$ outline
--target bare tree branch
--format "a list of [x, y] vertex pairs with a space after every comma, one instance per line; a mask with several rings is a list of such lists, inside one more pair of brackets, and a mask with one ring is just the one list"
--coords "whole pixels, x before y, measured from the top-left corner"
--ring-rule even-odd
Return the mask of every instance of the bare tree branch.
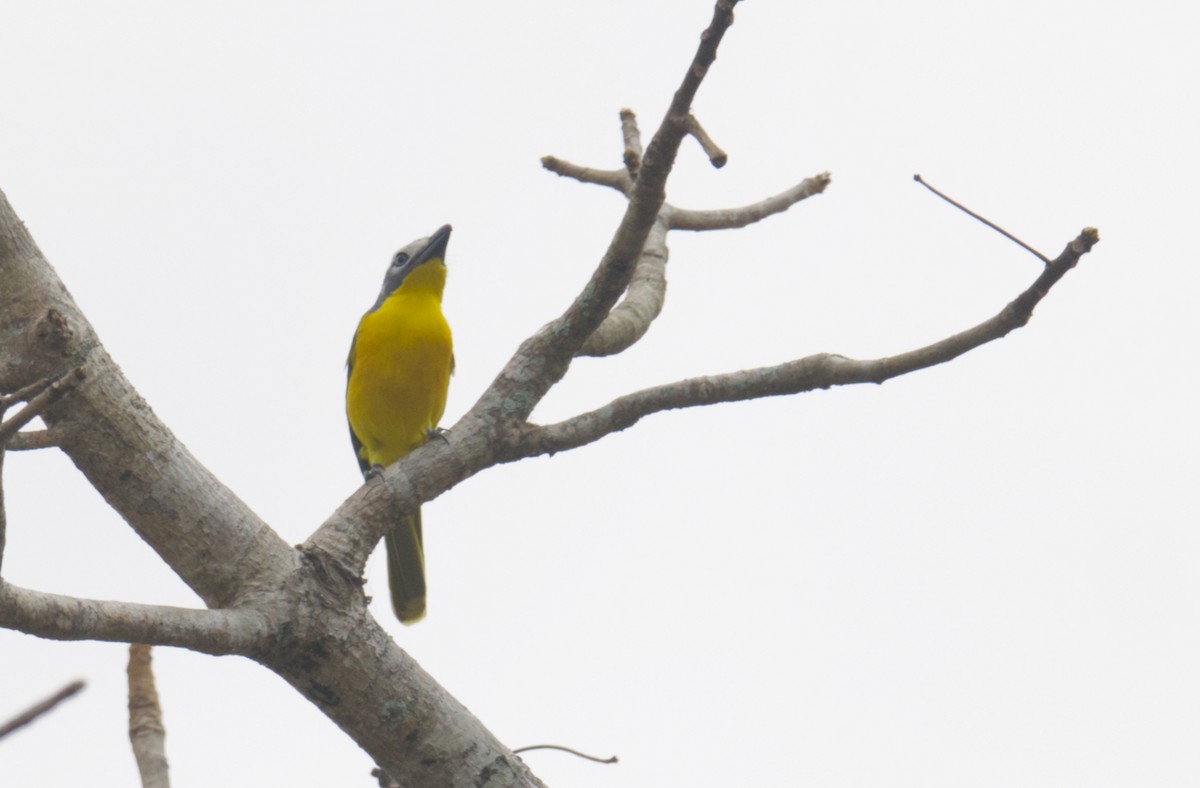
[[806, 179], [786, 191], [752, 204], [736, 208], [711, 210], [692, 210], [672, 206], [668, 216], [670, 229], [698, 231], [740, 228], [759, 221], [767, 217], [784, 211], [804, 199], [823, 192], [831, 182], [831, 175], [827, 172]]
[[250, 654], [272, 633], [263, 615], [253, 610], [205, 610], [86, 599], [30, 590], [0, 581], [0, 626], [55, 640], [95, 640], [113, 642], [141, 642], [182, 647], [213, 655]]
[[[566, 312], [524, 343], [490, 387], [478, 404], [511, 425], [521, 423], [567, 370], [578, 350], [597, 327], [627, 288], [637, 258], [665, 200], [665, 184], [687, 128], [687, 120], [694, 97], [715, 58], [722, 37], [733, 22], [734, 0], [717, 0], [710, 26], [703, 32], [695, 56], [671, 102], [665, 116], [646, 149], [621, 223], [591, 280]], [[465, 418], [474, 420], [480, 415], [474, 410]]]
[[8, 399], [23, 398], [33, 391], [37, 392], [20, 411], [0, 425], [0, 446], [4, 445], [22, 428], [38, 416], [50, 405], [57, 401], [75, 384], [85, 378], [82, 368], [76, 368], [68, 374], [52, 380], [40, 381], [12, 395]]
[[58, 443], [53, 431], [47, 429], [18, 432], [12, 436], [6, 447], [10, 451], [24, 451], [57, 447]]
[[894, 357], [862, 362], [826, 354], [767, 368], [675, 383], [623, 396], [604, 408], [548, 427], [527, 424], [530, 414], [580, 353], [615, 352], [639, 338], [660, 311], [665, 291], [666, 236], [669, 229], [697, 230], [744, 226], [826, 188], [828, 176], [817, 176], [774, 198], [733, 211], [682, 211], [665, 203], [665, 185], [684, 136], [697, 133], [691, 105], [733, 17], [734, 0], [717, 0], [712, 18], [663, 120], [644, 151], [633, 112], [622, 112], [623, 170], [591, 170], [548, 157], [543, 166], [572, 178], [620, 189], [629, 199], [622, 221], [585, 287], [566, 310], [524, 342], [445, 441], [429, 441], [362, 486], [298, 550], [289, 546], [187, 451], [144, 403], [108, 354], [5, 199], [0, 194], [0, 260], [5, 298], [0, 300], [0, 323], [7, 331], [0, 349], [0, 391], [15, 391], [79, 368], [85, 373], [70, 397], [45, 403], [43, 437], [13, 435], [14, 444], [57, 444], [110, 504], [213, 610], [196, 610], [73, 599], [0, 584], [0, 625], [55, 639], [117, 640], [181, 646], [212, 654], [245, 654], [283, 677], [366, 750], [383, 770], [418, 788], [450, 785], [539, 786], [529, 769], [399, 648], [368, 610], [361, 577], [368, 554], [399, 518], [485, 468], [514, 459], [583, 445], [660, 410], [790, 393], [857, 382], [877, 382], [951, 359], [1026, 323], [1039, 300], [1099, 237], [1088, 229], [1029, 288], [992, 320], [935, 344]]
[[[665, 270], [669, 254], [665, 238], [669, 229], [709, 230], [741, 227], [785, 210], [807, 197], [823, 192], [830, 182], [830, 174], [824, 173], [805, 180], [791, 189], [757, 203], [739, 208], [707, 211], [687, 210], [662, 202], [655, 225], [648, 235], [636, 262], [625, 295], [587, 339], [575, 355], [582, 356], [609, 356], [622, 352], [642, 338], [661, 312], [665, 301], [666, 281]], [[625, 151], [626, 170], [595, 170], [568, 163], [551, 156], [543, 157], [544, 168], [583, 182], [604, 185], [630, 195], [641, 161], [641, 143], [636, 117], [630, 109], [623, 109], [620, 114]], [[727, 157], [708, 136], [690, 111], [684, 121], [685, 132], [698, 140], [716, 167], [723, 166]]]
[[1033, 283], [995, 316], [967, 330], [927, 346], [894, 356], [870, 360], [856, 360], [828, 353], [814, 355], [775, 366], [684, 380], [647, 389], [617, 398], [603, 407], [545, 427], [528, 425], [511, 460], [575, 448], [631, 426], [648, 414], [674, 409], [784, 395], [859, 383], [880, 383], [903, 374], [945, 363], [975, 348], [1004, 336], [1029, 322], [1034, 308], [1056, 283], [1100, 240], [1095, 228], [1085, 228]]
[[151, 647], [144, 644], [131, 644], [127, 671], [129, 692], [129, 736], [141, 778], [143, 788], [170, 788], [169, 771], [165, 751], [165, 728], [151, 664]]
[[687, 132], [696, 139], [715, 168], [721, 168], [728, 162], [728, 155], [710, 137], [693, 114], [689, 113], [686, 122]]
[[76, 694], [84, 688], [85, 682], [77, 680], [69, 684], [55, 694], [24, 711], [12, 719], [0, 725], [0, 740], [16, 730], [31, 723], [41, 716], [49, 712], [62, 702]]
[[577, 352], [578, 356], [609, 356], [622, 352], [640, 339], [661, 312], [665, 301], [666, 281], [666, 269], [669, 253], [666, 241], [668, 227], [663, 215], [669, 215], [668, 207], [664, 206], [657, 221], [651, 229], [636, 263], [625, 295]]
[[541, 160], [543, 167], [553, 173], [585, 183], [605, 186], [626, 193], [631, 186], [632, 182], [626, 170], [602, 170], [580, 166], [553, 156], [544, 156]]

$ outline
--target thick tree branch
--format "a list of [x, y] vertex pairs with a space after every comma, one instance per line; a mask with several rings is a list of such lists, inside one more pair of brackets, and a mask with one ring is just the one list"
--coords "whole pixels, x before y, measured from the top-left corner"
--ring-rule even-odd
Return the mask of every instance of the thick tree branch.
[[252, 654], [271, 633], [270, 625], [262, 614], [252, 610], [206, 610], [76, 598], [32, 590], [0, 582], [0, 626], [55, 640], [93, 640], [128, 643], [139, 642], [168, 646], [176, 646], [214, 655]]
[[0, 278], [5, 296], [0, 306], [0, 324], [4, 329], [0, 350], [0, 388], [14, 392], [43, 379], [56, 379], [77, 368], [84, 374], [72, 380], [71, 396], [47, 404], [40, 414], [61, 448], [106, 500], [209, 606], [229, 607], [238, 596], [277, 586], [299, 560], [294, 551], [186, 450], [143, 400], [101, 346], [98, 338], [5, 199], [0, 193]]
[[927, 346], [895, 356], [869, 360], [856, 360], [833, 354], [819, 354], [773, 366], [685, 380], [646, 389], [616, 399], [602, 407], [555, 424], [526, 427], [509, 461], [578, 447], [629, 427], [647, 415], [667, 410], [783, 395], [791, 395], [836, 386], [863, 383], [880, 383], [901, 375], [947, 362], [971, 350], [1002, 337], [1028, 323], [1036, 306], [1048, 292], [1100, 239], [1095, 228], [1085, 228], [1029, 287], [995, 316], [967, 330]]

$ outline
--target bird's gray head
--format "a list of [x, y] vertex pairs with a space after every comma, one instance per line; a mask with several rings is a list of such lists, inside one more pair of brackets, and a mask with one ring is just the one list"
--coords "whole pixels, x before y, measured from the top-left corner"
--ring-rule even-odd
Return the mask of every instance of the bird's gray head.
[[377, 301], [372, 309], [376, 309], [401, 285], [408, 274], [429, 260], [444, 257], [452, 227], [448, 224], [441, 227], [430, 236], [411, 242], [396, 252], [385, 274], [382, 287]]

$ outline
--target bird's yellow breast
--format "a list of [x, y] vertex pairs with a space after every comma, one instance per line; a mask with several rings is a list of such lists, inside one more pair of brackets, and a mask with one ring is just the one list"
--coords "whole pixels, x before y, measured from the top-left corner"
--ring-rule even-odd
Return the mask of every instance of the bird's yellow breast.
[[443, 415], [453, 360], [451, 332], [441, 310], [441, 294], [445, 276], [445, 265], [437, 259], [414, 271], [378, 308], [362, 316], [352, 346], [346, 399], [349, 424], [362, 445], [360, 455], [370, 465], [387, 466], [423, 443]]

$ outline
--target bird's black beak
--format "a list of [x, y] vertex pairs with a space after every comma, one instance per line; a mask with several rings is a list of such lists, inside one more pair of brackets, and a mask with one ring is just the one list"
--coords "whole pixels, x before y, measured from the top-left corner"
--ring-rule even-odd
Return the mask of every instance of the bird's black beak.
[[451, 225], [447, 224], [439, 228], [430, 238], [428, 242], [414, 257], [410, 264], [409, 269], [415, 269], [428, 260], [440, 258], [444, 259], [447, 246], [452, 229]]

